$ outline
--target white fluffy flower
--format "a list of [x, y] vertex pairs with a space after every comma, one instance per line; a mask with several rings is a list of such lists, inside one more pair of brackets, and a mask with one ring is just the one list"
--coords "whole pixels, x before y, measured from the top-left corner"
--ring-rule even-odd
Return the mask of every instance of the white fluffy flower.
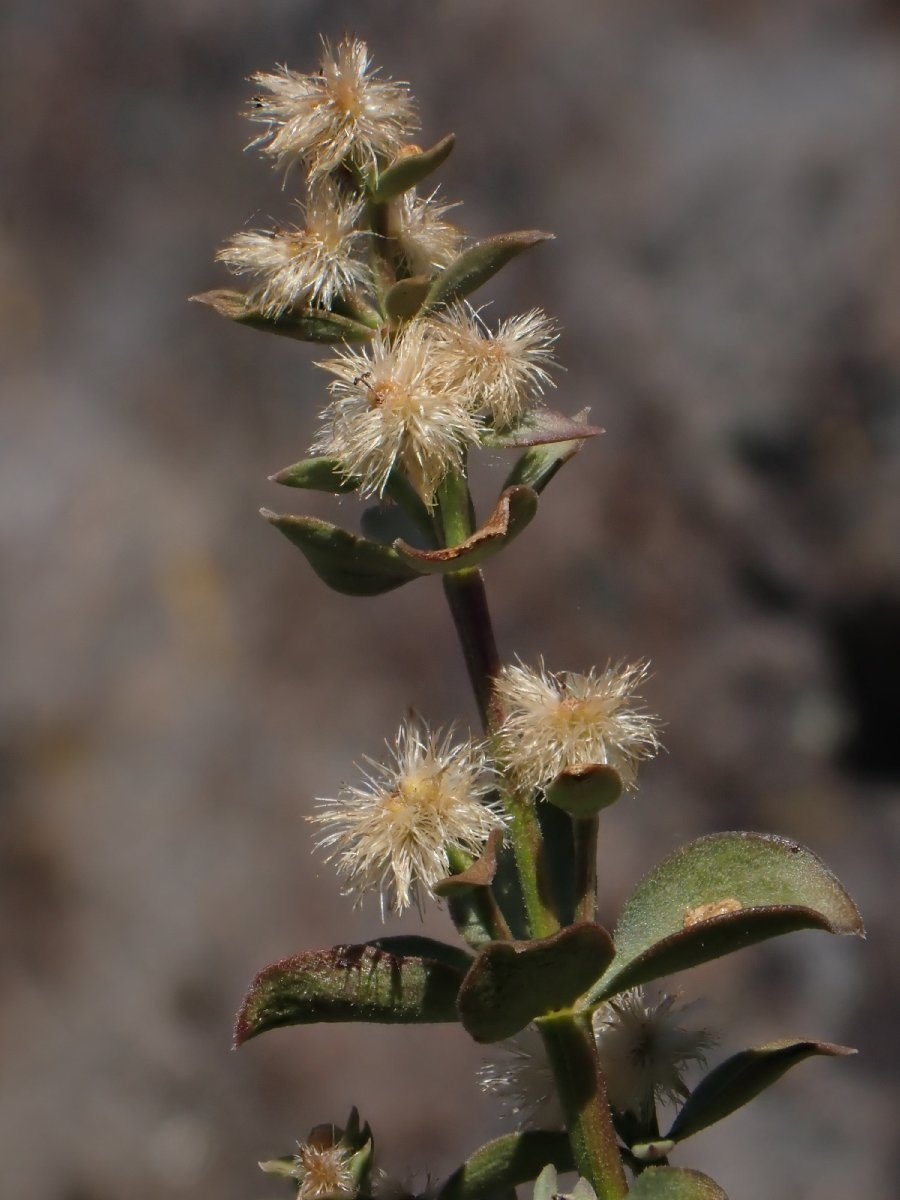
[[534, 1026], [529, 1026], [514, 1037], [501, 1044], [502, 1058], [484, 1063], [478, 1074], [479, 1084], [483, 1091], [499, 1097], [509, 1115], [520, 1128], [556, 1130], [563, 1128], [564, 1122], [552, 1072], [540, 1034]]
[[329, 386], [333, 401], [321, 415], [325, 426], [313, 445], [312, 452], [336, 458], [346, 476], [361, 478], [360, 495], [381, 495], [393, 468], [401, 468], [426, 504], [432, 504], [436, 490], [448, 470], [461, 468], [467, 446], [478, 442], [480, 427], [461, 395], [449, 386], [431, 347], [432, 322], [414, 321], [392, 340], [378, 336], [363, 350], [344, 349], [334, 358], [317, 364], [335, 377]]
[[277, 317], [299, 303], [329, 308], [335, 298], [369, 282], [369, 269], [356, 255], [356, 245], [365, 232], [355, 228], [363, 206], [341, 198], [336, 188], [326, 179], [311, 188], [305, 211], [305, 227], [277, 228], [271, 231], [243, 231], [234, 235], [216, 257], [236, 275], [251, 275], [257, 284], [252, 300], [266, 316]]
[[367, 757], [363, 785], [346, 785], [337, 798], [320, 800], [320, 811], [309, 818], [323, 830], [317, 843], [345, 881], [348, 893], [355, 893], [360, 900], [366, 892], [379, 891], [382, 905], [398, 913], [414, 904], [421, 910], [423, 897], [433, 895], [434, 886], [450, 872], [450, 850], [460, 850], [476, 858], [482, 851], [492, 830], [503, 824], [498, 812], [486, 801], [492, 785], [480, 747], [467, 742], [453, 744], [450, 734], [430, 733], [409, 720], [403, 724], [393, 745], [388, 744], [392, 761], [385, 765]]
[[639, 761], [653, 756], [659, 748], [656, 719], [635, 706], [638, 688], [647, 675], [646, 663], [579, 674], [570, 672], [550, 673], [541, 662], [537, 672], [520, 663], [503, 667], [494, 685], [505, 716], [497, 734], [501, 757], [521, 788], [540, 788], [548, 785], [563, 771], [605, 764], [619, 773], [625, 788], [635, 788]]
[[466, 305], [456, 305], [437, 322], [442, 360], [459, 386], [470, 393], [474, 404], [490, 413], [496, 428], [504, 429], [514, 424], [539, 402], [546, 386], [555, 386], [547, 369], [553, 364], [553, 347], [558, 337], [557, 326], [539, 308], [501, 321], [493, 333], [476, 312]]
[[333, 49], [324, 39], [320, 70], [311, 76], [282, 68], [276, 73], [257, 73], [251, 79], [261, 90], [248, 114], [252, 121], [264, 123], [268, 128], [253, 144], [258, 145], [281, 166], [301, 161], [308, 166], [312, 180], [328, 174], [347, 162], [363, 172], [378, 169], [379, 160], [393, 158], [417, 126], [414, 107], [406, 84], [377, 78], [377, 71], [371, 70], [368, 49], [363, 41], [346, 37]]
[[349, 1164], [347, 1150], [340, 1145], [320, 1145], [311, 1142], [298, 1144], [298, 1151], [292, 1161], [278, 1160], [259, 1163], [260, 1168], [268, 1174], [280, 1175], [297, 1181], [297, 1200], [321, 1200], [325, 1197], [355, 1197], [357, 1189]]
[[645, 1116], [652, 1113], [656, 1101], [681, 1102], [688, 1093], [683, 1081], [683, 1073], [693, 1064], [705, 1066], [705, 1053], [717, 1040], [707, 1030], [687, 1028], [682, 1022], [692, 1005], [677, 1006], [677, 996], [663, 994], [656, 1003], [648, 1003], [640, 987], [625, 992], [599, 1007], [594, 1014], [593, 1025], [599, 1058], [606, 1082], [609, 1103], [614, 1110]]

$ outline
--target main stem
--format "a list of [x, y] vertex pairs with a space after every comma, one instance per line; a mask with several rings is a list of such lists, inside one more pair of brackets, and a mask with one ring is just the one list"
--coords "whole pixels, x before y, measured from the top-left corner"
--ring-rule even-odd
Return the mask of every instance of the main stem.
[[627, 1195], [627, 1184], [606, 1094], [605, 1083], [600, 1069], [589, 1015], [561, 1011], [537, 1021], [551, 1063], [577, 1170], [592, 1186], [599, 1200], [620, 1200]]

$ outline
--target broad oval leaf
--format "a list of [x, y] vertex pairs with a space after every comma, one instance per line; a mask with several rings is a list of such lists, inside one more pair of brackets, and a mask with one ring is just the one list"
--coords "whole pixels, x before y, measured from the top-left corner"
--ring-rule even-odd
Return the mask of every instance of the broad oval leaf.
[[530, 488], [518, 485], [503, 492], [493, 512], [485, 524], [460, 544], [431, 551], [418, 549], [401, 539], [394, 541], [393, 548], [400, 559], [421, 574], [447, 574], [476, 566], [496, 554], [521, 533], [536, 515], [538, 504], [537, 494]]
[[715, 1181], [700, 1172], [688, 1169], [667, 1167], [652, 1167], [643, 1171], [637, 1178], [628, 1194], [636, 1200], [728, 1200], [727, 1194]]
[[545, 241], [552, 239], [554, 235], [536, 230], [529, 230], [494, 236], [479, 242], [467, 248], [436, 277], [428, 293], [423, 308], [428, 309], [446, 304], [469, 295], [480, 287], [517, 255]]
[[382, 172], [371, 194], [371, 199], [377, 203], [384, 203], [416, 186], [442, 165], [451, 152], [455, 144], [455, 135], [451, 133], [447, 135], [430, 148], [404, 154], [397, 159]]
[[536, 1018], [570, 1006], [588, 989], [610, 960], [614, 949], [609, 934], [599, 925], [585, 923], [567, 927], [548, 938], [529, 942], [492, 942], [483, 947], [469, 970], [459, 994], [458, 1006], [463, 1025], [476, 1041], [484, 1043], [496, 1042], [517, 1033]]
[[253, 303], [248, 294], [232, 289], [217, 289], [190, 297], [191, 301], [203, 304], [238, 324], [300, 340], [326, 344], [368, 341], [375, 335], [373, 329], [354, 320], [325, 310], [307, 309], [290, 309], [276, 317], [264, 315]]
[[732, 832], [706, 836], [677, 850], [643, 879], [625, 905], [614, 934], [617, 955], [590, 995], [591, 1003], [604, 1000], [625, 989], [698, 964], [762, 940], [800, 929], [823, 929], [833, 933], [864, 934], [864, 928], [857, 907], [839, 881], [810, 850], [788, 839], [768, 834]]
[[563, 772], [545, 789], [545, 798], [548, 802], [576, 819], [590, 818], [613, 804], [620, 798], [623, 789], [621, 776], [611, 767], [601, 764], [587, 766]]
[[409, 565], [391, 548], [371, 541], [316, 518], [275, 514], [263, 508], [261, 514], [301, 550], [319, 578], [335, 591], [346, 595], [367, 596], [382, 594], [419, 577], [423, 572]]
[[828, 1043], [806, 1040], [786, 1039], [739, 1052], [708, 1073], [693, 1090], [680, 1111], [666, 1137], [674, 1142], [680, 1142], [724, 1118], [745, 1105], [797, 1064], [812, 1056], [850, 1056], [857, 1052], [852, 1048]]
[[416, 953], [406, 953], [402, 943], [409, 939], [399, 939], [394, 952], [375, 943], [337, 946], [329, 950], [309, 951], [281, 960], [259, 973], [253, 980], [236, 1018], [234, 1041], [235, 1047], [266, 1031], [283, 1026], [329, 1022], [432, 1023], [457, 1021], [456, 999], [469, 959], [462, 951], [448, 958], [447, 952], [456, 949], [416, 937]]
[[488, 1200], [508, 1188], [533, 1181], [547, 1164], [552, 1164], [560, 1172], [574, 1171], [574, 1161], [567, 1133], [535, 1130], [506, 1135], [484, 1145], [447, 1179], [437, 1194], [437, 1200]]

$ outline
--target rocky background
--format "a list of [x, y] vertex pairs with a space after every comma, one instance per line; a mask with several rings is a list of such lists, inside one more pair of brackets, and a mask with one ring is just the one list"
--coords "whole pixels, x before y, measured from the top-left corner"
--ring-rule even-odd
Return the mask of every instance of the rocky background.
[[[281, 62], [311, 70], [320, 33], [366, 36], [388, 75], [413, 81], [429, 141], [455, 129], [461, 141], [442, 174], [444, 196], [467, 202], [460, 219], [476, 235], [536, 225], [559, 235], [505, 272], [489, 293], [498, 316], [540, 303], [563, 323], [559, 408], [590, 409], [606, 430], [548, 491], [539, 519], [487, 576], [503, 652], [563, 668], [648, 656], [655, 666], [646, 699], [665, 721], [667, 754], [644, 771], [642, 790], [605, 819], [604, 910], [611, 915], [639, 876], [678, 842], [718, 828], [769, 828], [812, 845], [851, 887], [869, 924], [868, 945], [803, 933], [679, 978], [686, 999], [708, 991], [707, 1022], [727, 1027], [720, 1053], [790, 1034], [858, 1045], [855, 1061], [811, 1061], [739, 1115], [688, 1145], [675, 1161], [710, 1171], [736, 1200], [889, 1198], [898, 1172], [896, 868], [900, 842], [896, 689], [900, 670], [900, 422], [900, 5], [884, 0], [643, 0], [438, 0], [257, 0], [12, 0], [1, 13], [0, 328], [4, 382], [0, 421], [0, 1062], [0, 1192], [11, 1200], [264, 1200], [280, 1191], [254, 1165], [357, 1103], [377, 1130], [383, 1166], [418, 1181], [450, 1169], [500, 1122], [472, 1076], [483, 1055], [455, 1028], [286, 1030], [229, 1054], [230, 1018], [253, 971], [284, 953], [377, 933], [376, 907], [354, 913], [311, 851], [304, 816], [392, 732], [409, 703], [439, 722], [473, 712], [439, 589], [425, 581], [370, 603], [333, 596], [255, 511], [261, 505], [334, 515], [337, 502], [280, 492], [265, 477], [305, 453], [324, 393], [308, 347], [235, 329], [185, 298], [226, 281], [211, 256], [234, 230], [288, 213], [276, 176], [245, 145], [246, 75]], [[439, 912], [424, 929], [448, 931]]]

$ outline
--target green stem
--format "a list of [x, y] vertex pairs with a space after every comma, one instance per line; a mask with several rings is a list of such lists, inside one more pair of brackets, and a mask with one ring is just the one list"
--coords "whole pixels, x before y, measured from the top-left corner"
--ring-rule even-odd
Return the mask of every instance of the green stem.
[[575, 922], [595, 922], [597, 901], [597, 853], [599, 826], [599, 817], [593, 817], [573, 820], [575, 868]]
[[577, 1170], [593, 1187], [599, 1200], [620, 1200], [627, 1195], [627, 1184], [606, 1094], [605, 1085], [599, 1066], [589, 1015], [561, 1012], [536, 1021], [542, 1035], [552, 1067]]
[[537, 938], [548, 937], [559, 930], [560, 925], [554, 913], [547, 889], [542, 883], [539, 865], [543, 858], [541, 831], [532, 802], [513, 796], [507, 802], [505, 806], [510, 818], [507, 833], [512, 847], [531, 935]]
[[495, 722], [493, 681], [499, 670], [500, 665], [481, 572], [475, 567], [443, 576], [443, 586], [457, 632], [485, 731], [489, 731]]

